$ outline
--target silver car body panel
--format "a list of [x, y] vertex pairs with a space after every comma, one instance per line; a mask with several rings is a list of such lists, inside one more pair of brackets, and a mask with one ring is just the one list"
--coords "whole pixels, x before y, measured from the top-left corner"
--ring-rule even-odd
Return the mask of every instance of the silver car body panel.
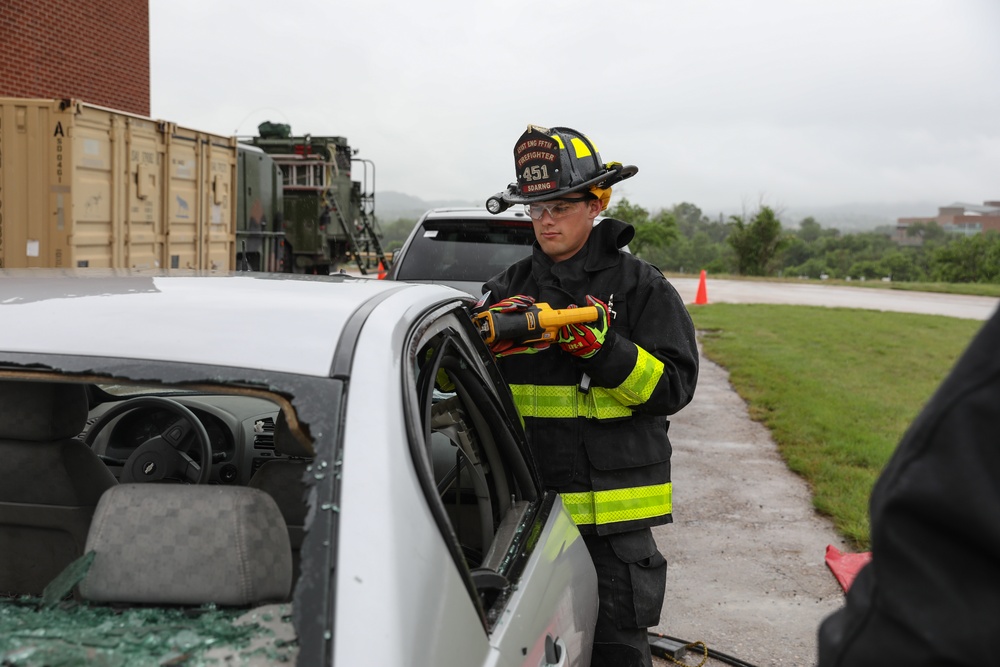
[[[402, 393], [397, 389], [403, 376], [403, 359], [382, 353], [390, 339], [394, 349], [401, 349], [409, 324], [422, 310], [402, 294], [388, 298], [366, 321], [358, 340], [348, 393], [343, 462], [345, 473], [341, 494], [337, 583], [335, 665], [379, 664], [424, 666], [447, 665], [485, 665], [490, 651], [488, 640], [472, 601], [441, 539], [413, 470], [413, 462], [407, 455]], [[389, 522], [372, 522], [370, 516], [389, 517]]]
[[[348, 398], [343, 468], [353, 473], [343, 480], [337, 583], [338, 635], [352, 640], [336, 642], [336, 664], [405, 664], [414, 667], [542, 664], [546, 634], [563, 643], [572, 659], [566, 665], [588, 665], [592, 641], [581, 628], [592, 628], [596, 618], [597, 583], [589, 553], [567, 511], [557, 498], [507, 609], [490, 635], [486, 634], [468, 592], [441, 541], [409, 458], [394, 466], [407, 435], [403, 429], [403, 396], [395, 388], [404, 371], [402, 358], [387, 359], [378, 351], [386, 349], [388, 336], [393, 349], [402, 349], [408, 323], [418, 319], [422, 309], [405, 292], [389, 296], [366, 321], [357, 345]], [[365, 508], [377, 507], [373, 514], [391, 517], [390, 524], [371, 523]], [[351, 444], [365, 442], [364, 456]], [[566, 577], [583, 572], [589, 573], [571, 582]], [[536, 643], [526, 645], [524, 637], [537, 637]], [[382, 396], [383, 402], [372, 402], [371, 396]]]

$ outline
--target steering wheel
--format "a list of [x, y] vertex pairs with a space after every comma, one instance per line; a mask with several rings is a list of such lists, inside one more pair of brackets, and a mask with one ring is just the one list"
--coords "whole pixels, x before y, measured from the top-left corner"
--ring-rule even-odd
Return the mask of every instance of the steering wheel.
[[[101, 416], [86, 433], [85, 442], [91, 449], [98, 433], [119, 415], [137, 408], [150, 407], [162, 408], [171, 412], [176, 418], [157, 435], [136, 448], [124, 463], [121, 482], [154, 482], [169, 478], [180, 478], [193, 484], [207, 484], [211, 473], [212, 454], [211, 441], [204, 426], [191, 410], [174, 400], [162, 397], [149, 396], [132, 398], [119, 403]], [[191, 432], [195, 437], [200, 451], [201, 465], [184, 452], [178, 449]]]

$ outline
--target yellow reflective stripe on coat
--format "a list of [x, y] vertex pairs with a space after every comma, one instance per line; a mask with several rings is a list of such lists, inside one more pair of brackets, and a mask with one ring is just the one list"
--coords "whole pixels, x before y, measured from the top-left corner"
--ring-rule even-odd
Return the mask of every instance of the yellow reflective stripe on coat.
[[664, 366], [661, 361], [640, 347], [637, 347], [638, 354], [636, 362], [632, 371], [622, 384], [617, 387], [607, 391], [624, 405], [628, 406], [641, 404], [648, 401], [663, 373]]
[[576, 386], [548, 386], [512, 384], [510, 388], [521, 417], [550, 418], [571, 418], [580, 417], [600, 419], [611, 419], [631, 416], [632, 411], [630, 407], [644, 403], [649, 399], [662, 376], [664, 367], [661, 361], [639, 347], [636, 362], [630, 374], [617, 388], [592, 387], [588, 393], [580, 392]]
[[663, 484], [602, 491], [566, 493], [560, 494], [562, 501], [577, 525], [599, 525], [652, 518], [666, 515], [672, 513], [672, 486], [670, 482]]
[[514, 402], [522, 418], [528, 417], [541, 418], [573, 418], [580, 417], [600, 419], [608, 419], [630, 417], [633, 411], [624, 405], [605, 388], [593, 388], [587, 393], [580, 392], [576, 385], [564, 386], [510, 385]]

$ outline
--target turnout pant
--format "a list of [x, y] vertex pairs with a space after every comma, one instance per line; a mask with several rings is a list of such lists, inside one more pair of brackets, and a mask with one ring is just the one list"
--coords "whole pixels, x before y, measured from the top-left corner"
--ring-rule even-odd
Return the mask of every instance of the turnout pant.
[[667, 562], [657, 548], [650, 528], [636, 531], [604, 536], [584, 534], [583, 538], [589, 550], [597, 572], [600, 599], [592, 662], [592, 667], [650, 667], [652, 662], [646, 629], [658, 624], [664, 598]]

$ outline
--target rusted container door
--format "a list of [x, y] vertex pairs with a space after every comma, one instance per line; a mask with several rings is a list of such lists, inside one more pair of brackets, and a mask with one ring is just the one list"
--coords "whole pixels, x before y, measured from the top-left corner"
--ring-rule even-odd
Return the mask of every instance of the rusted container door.
[[67, 266], [66, 241], [72, 225], [70, 195], [71, 171], [69, 164], [70, 143], [65, 130], [56, 120], [58, 109], [48, 100], [21, 100], [6, 98], [0, 100], [0, 268]]
[[125, 196], [124, 228], [115, 249], [116, 262], [121, 266], [136, 267], [167, 268], [169, 264], [166, 257], [166, 238], [162, 200], [164, 193], [164, 156], [163, 141], [155, 122], [130, 119], [123, 133], [124, 142], [121, 153], [124, 169], [122, 190]]
[[233, 266], [235, 243], [235, 215], [233, 192], [236, 175], [236, 142], [171, 125], [171, 135], [165, 138], [168, 173], [168, 244], [169, 268], [228, 269]]
[[71, 174], [68, 215], [72, 220], [72, 232], [67, 240], [67, 251], [72, 267], [119, 267], [115, 251], [123, 243], [123, 199], [122, 184], [126, 167], [122, 161], [121, 138], [124, 120], [107, 111], [80, 106], [75, 114], [69, 109], [61, 115], [60, 125], [65, 127], [70, 140], [69, 167]]
[[235, 263], [236, 219], [236, 202], [235, 191], [237, 182], [236, 171], [236, 143], [234, 138], [227, 143], [222, 141], [217, 137], [209, 137], [203, 145], [206, 149], [208, 166], [205, 196], [207, 200], [206, 207], [207, 229], [203, 230], [203, 238], [207, 247], [203, 254], [208, 258], [204, 268], [217, 269], [233, 268]]
[[234, 263], [235, 232], [236, 138], [201, 133], [171, 124], [70, 101], [0, 98], [0, 267], [74, 267], [231, 269]]

